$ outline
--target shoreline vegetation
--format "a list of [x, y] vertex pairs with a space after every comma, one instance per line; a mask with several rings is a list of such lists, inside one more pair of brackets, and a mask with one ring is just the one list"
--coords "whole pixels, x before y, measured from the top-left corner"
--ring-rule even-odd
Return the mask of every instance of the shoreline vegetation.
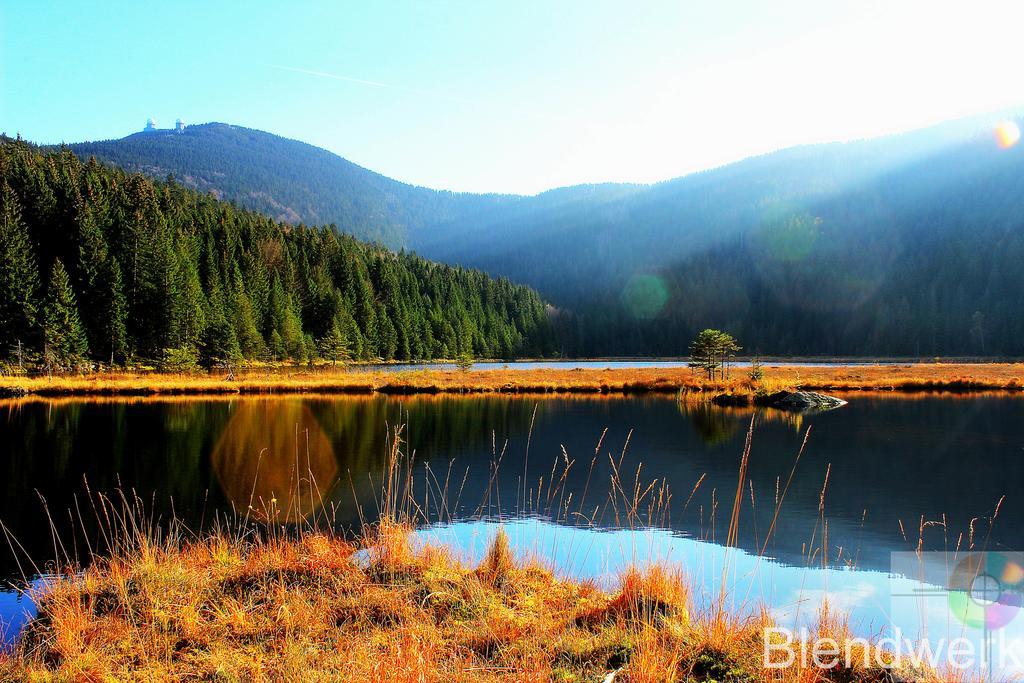
[[760, 365], [761, 379], [751, 379], [748, 367], [733, 367], [727, 379], [708, 379], [692, 368], [617, 368], [595, 369], [507, 368], [477, 371], [426, 369], [360, 371], [357, 366], [336, 368], [330, 366], [247, 369], [230, 373], [142, 373], [120, 372], [31, 377], [15, 375], [0, 376], [0, 397], [232, 395], [313, 394], [468, 394], [491, 393], [530, 394], [562, 393], [595, 394], [676, 394], [697, 399], [726, 394], [741, 400], [780, 390], [851, 392], [937, 392], [1024, 391], [1024, 363], [947, 364], [933, 363], [815, 366], [786, 365], [782, 363]]
[[541, 561], [520, 559], [512, 552], [507, 536], [499, 528], [482, 560], [472, 566], [457, 559], [449, 547], [414, 541], [410, 525], [383, 521], [363, 538], [350, 542], [331, 534], [311, 532], [288, 538], [220, 534], [194, 539], [139, 537], [80, 573], [63, 573], [33, 593], [40, 612], [21, 634], [12, 653], [0, 654], [0, 677], [4, 680], [349, 680], [402, 683], [516, 681], [647, 683], [681, 680], [752, 682], [889, 681], [903, 672], [920, 681], [950, 680], [933, 672], [900, 670], [874, 643], [854, 636], [846, 620], [824, 607], [818, 612], [814, 638], [830, 638], [852, 653], [852, 666], [821, 670], [811, 661], [774, 669], [764, 667], [763, 648], [774, 624], [766, 609], [735, 610], [723, 595], [697, 608], [690, 579], [678, 567], [654, 564], [630, 567], [606, 587], [559, 577]]

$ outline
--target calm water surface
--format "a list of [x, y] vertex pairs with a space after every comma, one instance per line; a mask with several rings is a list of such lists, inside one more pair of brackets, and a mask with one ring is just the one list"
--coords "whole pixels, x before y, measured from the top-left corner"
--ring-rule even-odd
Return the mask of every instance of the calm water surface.
[[[519, 361], [499, 362], [490, 361], [474, 363], [470, 369], [474, 371], [494, 370], [510, 368], [519, 370], [542, 369], [570, 370], [575, 369], [630, 369], [653, 368], [684, 368], [689, 366], [686, 359], [668, 360], [608, 359], [604, 360]], [[452, 363], [426, 363], [354, 364], [348, 367], [353, 371], [372, 371], [395, 372], [426, 370], [454, 370], [458, 367]], [[914, 361], [896, 361], [830, 360], [824, 361], [764, 360], [763, 364], [765, 368], [781, 365], [807, 367], [830, 367], [860, 365], [903, 365]], [[733, 367], [750, 367], [750, 361], [739, 360], [732, 363]]]
[[[133, 489], [164, 515], [174, 513], [196, 528], [221, 513], [276, 498], [290, 518], [331, 518], [338, 527], [357, 528], [361, 514], [371, 518], [388, 447], [387, 426], [406, 425], [407, 449], [416, 453], [413, 473], [418, 495], [440, 523], [420, 533], [455, 545], [471, 559], [479, 555], [501, 517], [519, 548], [548, 557], [560, 572], [608, 581], [627, 563], [650, 558], [680, 562], [710, 595], [719, 587], [727, 561], [731, 595], [744, 604], [768, 603], [780, 620], [813, 617], [815, 601], [828, 594], [838, 606], [854, 608], [859, 629], [872, 632], [898, 621], [909, 634], [922, 624], [921, 610], [893, 606], [891, 591], [915, 582], [890, 575], [890, 552], [916, 548], [923, 522], [945, 522], [925, 525], [922, 548], [952, 548], [974, 519], [975, 540], [993, 549], [1018, 549], [1024, 528], [1024, 508], [1019, 491], [1024, 475], [1024, 400], [1005, 396], [883, 398], [854, 394], [844, 408], [808, 417], [681, 404], [666, 398], [387, 397], [17, 402], [0, 404], [0, 443], [3, 447], [0, 517], [38, 565], [52, 558], [54, 545], [39, 497], [45, 498], [59, 525], [85, 490]], [[617, 470], [627, 492], [658, 479], [671, 489], [670, 505], [647, 520], [648, 506], [641, 506], [641, 517], [658, 528], [630, 531], [621, 494], [613, 504], [610, 481]], [[754, 430], [737, 550], [723, 549], [745, 436], [753, 417]], [[15, 625], [31, 607], [12, 591], [0, 595], [0, 617]], [[289, 496], [296, 461], [315, 478], [318, 495]], [[765, 544], [778, 493], [793, 476], [772, 538]], [[14, 557], [5, 550], [0, 570], [9, 581], [20, 576]], [[799, 462], [794, 461], [809, 427], [808, 446]], [[1004, 495], [994, 527], [986, 522]], [[563, 483], [551, 493], [551, 474]], [[526, 511], [530, 518], [508, 521]]]

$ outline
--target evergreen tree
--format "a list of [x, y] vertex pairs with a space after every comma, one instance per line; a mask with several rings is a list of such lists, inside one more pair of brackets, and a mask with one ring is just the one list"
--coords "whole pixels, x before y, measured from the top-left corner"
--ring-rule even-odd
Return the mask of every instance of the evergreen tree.
[[240, 351], [244, 358], [253, 359], [260, 357], [264, 351], [264, 343], [258, 329], [256, 315], [251, 301], [244, 288], [242, 277], [236, 263], [231, 302], [229, 308]]
[[61, 261], [56, 260], [52, 269], [44, 313], [44, 356], [47, 366], [53, 369], [64, 370], [74, 369], [84, 361], [88, 352], [87, 338], [79, 316], [76, 300], [68, 275]]
[[120, 267], [114, 259], [109, 258], [103, 262], [100, 274], [100, 284], [102, 296], [100, 297], [98, 313], [101, 321], [101, 338], [97, 343], [97, 347], [103, 349], [104, 359], [109, 353], [109, 361], [112, 365], [125, 362], [129, 355], [127, 327], [127, 306], [124, 294]]
[[318, 344], [319, 353], [321, 357], [332, 362], [332, 365], [337, 365], [339, 361], [344, 362], [350, 359], [350, 348], [347, 340], [342, 333], [337, 323], [335, 323], [324, 337], [321, 338]]
[[211, 320], [204, 331], [204, 338], [202, 347], [201, 362], [207, 367], [229, 366], [239, 361], [242, 357], [234, 327], [221, 315]]
[[690, 346], [690, 367], [702, 369], [707, 375], [708, 379], [713, 380], [720, 368], [724, 379], [725, 375], [724, 366], [728, 364], [733, 355], [741, 348], [730, 334], [715, 329], [706, 329], [698, 334]]
[[185, 254], [179, 253], [173, 260], [173, 266], [170, 272], [167, 291], [168, 298], [167, 311], [168, 312], [166, 346], [170, 348], [198, 347], [203, 335], [206, 325], [205, 299], [196, 266]]
[[22, 219], [18, 200], [10, 186], [5, 181], [0, 188], [0, 357], [12, 356], [17, 346], [33, 346], [37, 338], [36, 329], [38, 313], [37, 296], [39, 281], [36, 259], [30, 242], [28, 230]]

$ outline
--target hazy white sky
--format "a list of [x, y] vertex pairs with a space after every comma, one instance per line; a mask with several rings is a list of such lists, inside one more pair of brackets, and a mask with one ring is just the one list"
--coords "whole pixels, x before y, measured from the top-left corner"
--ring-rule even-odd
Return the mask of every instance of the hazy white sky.
[[189, 122], [222, 121], [263, 129], [316, 144], [390, 177], [437, 188], [530, 193], [562, 185], [603, 181], [656, 181], [793, 144], [865, 137], [913, 128], [956, 117], [1024, 104], [1021, 53], [1024, 5], [1020, 0], [923, 1], [739, 0], [653, 2], [440, 2], [374, 3], [302, 2], [286, 9], [278, 3], [71, 3], [0, 0], [0, 130], [45, 143], [119, 137], [141, 128], [149, 115], [168, 128], [179, 115]]

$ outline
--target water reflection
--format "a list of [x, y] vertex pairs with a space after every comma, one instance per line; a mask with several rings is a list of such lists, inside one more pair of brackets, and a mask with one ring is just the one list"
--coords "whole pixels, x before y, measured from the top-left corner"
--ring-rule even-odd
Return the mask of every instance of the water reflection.
[[705, 444], [712, 446], [731, 441], [740, 429], [740, 423], [731, 412], [708, 403], [702, 403], [695, 405], [680, 403], [680, 409], [684, 414], [689, 413], [695, 431], [698, 436]]
[[[554, 463], [575, 462], [563, 480], [562, 519], [614, 527], [617, 517], [608, 493], [614, 471], [624, 474], [626, 489], [661, 479], [675, 492], [664, 525], [694, 539], [723, 542], [745, 434], [753, 416], [755, 429], [738, 544], [750, 552], [761, 548], [807, 427], [813, 428], [807, 451], [795, 471], [766, 552], [785, 563], [802, 567], [822, 560], [821, 539], [827, 524], [829, 560], [834, 564], [886, 570], [890, 551], [916, 548], [921, 528], [925, 547], [951, 547], [972, 522], [979, 538], [1001, 495], [1008, 494], [988, 542], [994, 547], [1015, 547], [1024, 528], [1024, 512], [1012, 485], [1024, 479], [1024, 400], [999, 396], [899, 398], [856, 395], [840, 410], [811, 416], [687, 404], [660, 397], [618, 398], [578, 397], [332, 397], [106, 401], [25, 401], [0, 404], [1, 483], [0, 516], [40, 564], [53, 553], [49, 528], [35, 492], [45, 496], [60, 525], [87, 481], [92, 491], [131, 488], [165, 517], [173, 513], [195, 527], [224, 511], [245, 511], [274, 499], [285, 520], [329, 517], [341, 528], [373, 517], [388, 446], [388, 426], [405, 425], [406, 450], [415, 454], [414, 485], [421, 495], [431, 490], [431, 510], [438, 510], [441, 489], [447, 488], [447, 510], [456, 518], [481, 510], [509, 516], [530, 509], [524, 501], [550, 486]], [[18, 570], [5, 552], [0, 571], [9, 578]], [[828, 472], [824, 511], [820, 505]]]
[[251, 510], [256, 516], [290, 522], [304, 520], [321, 508], [325, 496], [329, 497], [339, 482], [340, 468], [330, 440], [309, 408], [300, 400], [277, 400], [255, 399], [239, 402], [231, 408], [231, 416], [210, 456], [220, 488], [235, 510]]

